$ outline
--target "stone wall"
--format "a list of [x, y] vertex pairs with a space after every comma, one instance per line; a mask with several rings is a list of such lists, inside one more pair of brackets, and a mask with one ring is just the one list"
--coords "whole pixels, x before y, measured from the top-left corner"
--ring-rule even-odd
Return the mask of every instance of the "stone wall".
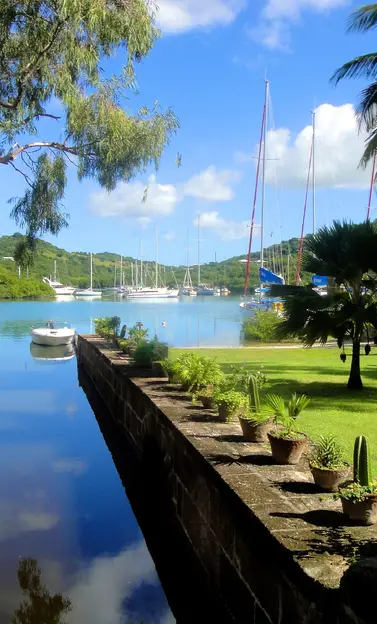
[[[259, 624], [342, 624], [375, 622], [355, 615], [361, 596], [360, 584], [348, 573], [351, 582], [341, 582], [355, 555], [368, 554], [377, 536], [375, 527], [346, 527], [338, 502], [315, 491], [306, 467], [281, 467], [274, 465], [266, 447], [244, 443], [236, 423], [231, 425], [218, 423], [214, 418], [192, 405], [186, 396], [163, 380], [146, 376], [131, 368], [122, 356], [96, 336], [78, 336], [78, 366], [88, 375], [118, 427], [120, 443], [122, 438], [133, 451], [135, 476], [142, 477], [144, 496], [151, 497], [159, 524], [172, 527], [172, 538], [179, 536], [182, 555], [181, 565], [189, 568], [211, 602], [218, 607], [216, 617], [197, 620], [209, 622], [249, 622]], [[359, 586], [355, 601], [352, 597], [353, 586]], [[181, 618], [177, 621], [192, 621], [192, 613], [189, 619]], [[184, 590], [190, 595], [190, 585]]]

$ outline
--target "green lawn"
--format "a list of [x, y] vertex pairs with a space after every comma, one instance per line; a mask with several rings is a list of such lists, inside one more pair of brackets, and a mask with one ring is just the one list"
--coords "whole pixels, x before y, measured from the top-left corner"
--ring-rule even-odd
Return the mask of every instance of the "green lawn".
[[[344, 365], [339, 359], [340, 351], [336, 348], [290, 349], [273, 349], [267, 347], [263, 349], [195, 349], [195, 354], [215, 356], [226, 371], [231, 363], [254, 362], [256, 371], [262, 368], [267, 376], [266, 392], [277, 392], [287, 398], [294, 392], [307, 394], [311, 400], [310, 406], [298, 419], [300, 429], [314, 439], [322, 434], [335, 434], [340, 438], [351, 460], [354, 438], [360, 434], [368, 435], [370, 442], [375, 476], [377, 476], [377, 348], [373, 348], [369, 356], [362, 355], [361, 362], [364, 391], [350, 392], [346, 387], [350, 364], [350, 354], [347, 350], [347, 360]], [[173, 349], [174, 356], [180, 354], [183, 350]]]

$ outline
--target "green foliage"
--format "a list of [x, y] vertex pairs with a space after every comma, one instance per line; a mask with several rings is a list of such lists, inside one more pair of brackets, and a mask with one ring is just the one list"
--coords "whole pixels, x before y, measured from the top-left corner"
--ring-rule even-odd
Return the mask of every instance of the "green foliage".
[[194, 354], [185, 354], [175, 360], [173, 370], [174, 375], [187, 390], [193, 394], [194, 400], [200, 391], [207, 386], [217, 386], [223, 382], [225, 378], [224, 374], [221, 369], [215, 358], [205, 357], [200, 357]]
[[346, 465], [343, 448], [337, 440], [335, 436], [331, 435], [327, 436], [320, 436], [318, 440], [315, 443], [310, 459], [310, 463], [315, 467], [321, 469], [323, 468], [331, 470], [338, 470]]
[[[310, 399], [305, 395], [298, 395], [294, 392], [287, 403], [287, 405], [282, 397], [276, 394], [267, 394], [264, 399], [267, 408], [273, 415], [276, 428], [275, 435], [284, 438], [296, 439], [298, 435], [302, 435], [296, 430], [296, 420], [300, 413], [306, 409], [310, 403]], [[279, 429], [279, 425], [283, 428]]]
[[94, 319], [94, 325], [96, 334], [108, 339], [112, 338], [116, 338], [119, 334], [119, 330], [121, 321], [120, 317], [115, 316], [113, 317], [106, 317]]
[[354, 481], [358, 483], [363, 487], [369, 487], [372, 483], [372, 477], [370, 453], [368, 439], [364, 436], [359, 436], [355, 439], [354, 450]]
[[367, 486], [363, 486], [357, 482], [351, 482], [344, 487], [340, 488], [339, 493], [334, 495], [335, 499], [341, 498], [343, 499], [352, 501], [356, 503], [362, 501], [370, 495], [377, 493], [377, 482], [374, 482]]
[[135, 326], [129, 329], [128, 336], [129, 340], [137, 346], [139, 344], [147, 339], [148, 333], [148, 329], [144, 328], [141, 323], [140, 325], [136, 324]]
[[169, 381], [173, 382], [175, 377], [175, 362], [167, 357], [161, 360], [160, 363], [164, 371], [168, 377]]
[[[376, 75], [377, 53], [367, 53], [352, 60], [346, 63], [334, 73], [332, 80], [336, 83], [345, 78], [363, 78], [372, 79], [371, 84], [362, 91], [361, 97], [357, 111], [360, 125], [364, 126], [369, 135], [361, 162], [361, 164], [365, 167], [377, 151], [377, 136], [375, 131], [376, 125], [377, 82], [375, 79]], [[376, 27], [377, 23], [377, 4], [368, 4], [361, 7], [352, 13], [349, 20], [349, 31], [355, 31], [367, 32]]]
[[307, 346], [311, 346], [317, 341], [325, 344], [330, 337], [336, 338], [341, 345], [347, 338], [353, 342], [353, 355], [348, 385], [348, 389], [362, 389], [360, 370], [360, 342], [362, 334], [371, 326], [377, 329], [377, 305], [376, 301], [377, 287], [377, 257], [375, 251], [377, 247], [377, 233], [375, 224], [368, 222], [357, 224], [335, 222], [332, 226], [319, 229], [315, 236], [308, 236], [305, 245], [304, 267], [309, 271], [331, 277], [336, 287], [329, 287], [327, 296], [321, 296], [310, 287], [294, 286], [271, 287], [271, 296], [280, 296], [283, 301], [285, 317], [279, 328], [278, 333], [281, 338], [296, 336]]
[[242, 321], [242, 330], [246, 340], [253, 341], [258, 341], [266, 343], [276, 341], [278, 334], [278, 329], [282, 321], [274, 311], [269, 311], [257, 310], [253, 316]]
[[12, 273], [4, 268], [0, 266], [0, 299], [27, 299], [50, 298], [55, 297], [55, 294], [51, 287], [41, 281], [23, 278], [19, 279], [16, 274]]
[[230, 364], [230, 372], [227, 376], [226, 381], [227, 387], [247, 394], [249, 391], [249, 383], [250, 375], [253, 375], [256, 380], [259, 390], [267, 383], [267, 378], [262, 370], [255, 371], [255, 365], [244, 362], [240, 364]]
[[252, 413], [259, 414], [261, 409], [260, 398], [259, 388], [258, 384], [257, 379], [254, 375], [250, 375], [249, 380], [249, 396], [248, 394], [249, 402], [249, 407]]
[[225, 406], [230, 412], [235, 413], [239, 409], [245, 404], [245, 397], [242, 393], [232, 390], [227, 390], [223, 392], [218, 392], [215, 396], [215, 401], [218, 406]]
[[133, 361], [138, 365], [151, 365], [156, 362], [160, 361], [167, 357], [168, 348], [167, 344], [158, 340], [156, 336], [151, 340], [141, 339], [138, 343], [135, 349], [132, 354]]
[[[163, 150], [178, 127], [178, 122], [171, 110], [162, 111], [157, 102], [152, 108], [142, 107], [133, 115], [121, 105], [136, 91], [134, 64], [148, 54], [158, 36], [151, 4], [146, 0], [130, 0], [110, 4], [104, 0], [34, 0], [31, 6], [27, 0], [19, 0], [16, 5], [10, 0], [0, 0], [1, 21], [0, 26], [0, 129], [2, 146], [0, 164], [13, 166], [22, 176], [28, 187], [23, 198], [15, 200], [14, 217], [26, 227], [27, 241], [32, 246], [34, 237], [39, 233], [59, 231], [66, 223], [66, 217], [60, 210], [66, 184], [65, 171], [68, 161], [74, 159], [79, 179], [92, 178], [108, 190], [113, 190], [119, 180], [128, 181], [139, 171], [146, 169], [149, 164], [157, 166]], [[105, 62], [116, 55], [121, 59], [118, 74], [106, 75], [103, 70]], [[40, 137], [39, 123], [43, 117], [50, 119], [51, 131]], [[53, 103], [56, 99], [62, 107], [60, 116], [54, 114]], [[43, 150], [36, 159], [34, 152]], [[26, 136], [36, 137], [26, 140]]]

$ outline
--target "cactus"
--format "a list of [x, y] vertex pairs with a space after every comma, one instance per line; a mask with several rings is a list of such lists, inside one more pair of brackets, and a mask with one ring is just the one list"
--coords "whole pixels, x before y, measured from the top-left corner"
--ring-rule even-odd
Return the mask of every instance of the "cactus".
[[119, 336], [122, 340], [126, 337], [127, 327], [126, 325], [123, 325], [120, 332], [120, 336]]
[[251, 411], [256, 414], [260, 413], [260, 399], [258, 383], [256, 378], [254, 375], [250, 375], [249, 380], [249, 403]]
[[354, 481], [364, 487], [368, 487], [372, 484], [372, 479], [370, 455], [368, 440], [365, 436], [359, 436], [355, 439], [354, 450]]

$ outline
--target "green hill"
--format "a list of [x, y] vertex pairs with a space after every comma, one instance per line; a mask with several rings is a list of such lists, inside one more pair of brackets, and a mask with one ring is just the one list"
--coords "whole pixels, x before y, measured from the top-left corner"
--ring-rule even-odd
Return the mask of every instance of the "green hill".
[[[22, 272], [22, 276], [39, 280], [43, 277], [53, 274], [55, 261], [60, 282], [85, 289], [89, 284], [90, 254], [83, 252], [68, 252], [40, 239], [37, 243], [37, 251], [33, 264], [28, 270]], [[246, 253], [220, 262], [212, 262], [201, 265], [201, 282], [215, 284], [219, 286], [226, 286], [234, 293], [242, 292], [245, 278], [245, 264], [239, 261], [246, 259]], [[274, 245], [266, 248], [265, 253], [266, 265], [280, 274], [282, 266], [286, 276], [289, 262], [289, 280], [292, 284], [295, 279], [299, 241], [296, 237], [279, 245]], [[116, 254], [108, 252], [93, 254], [94, 276], [94, 286], [104, 288], [114, 286], [115, 264], [117, 268], [117, 284], [119, 280], [119, 263], [120, 257]], [[15, 261], [3, 259], [7, 257], [13, 257], [16, 245], [22, 237], [21, 233], [17, 233], [11, 236], [0, 237], [0, 266], [17, 276], [17, 267]], [[170, 285], [182, 284], [186, 267], [182, 266], [162, 266], [160, 268], [160, 274], [165, 284]], [[259, 285], [258, 274], [258, 265], [259, 253], [255, 251], [252, 255], [250, 271], [250, 288]], [[137, 261], [127, 256], [123, 261], [124, 283], [130, 284], [132, 279], [132, 271], [131, 264]], [[154, 277], [154, 262], [143, 262], [148, 278], [148, 283], [152, 284]], [[196, 270], [193, 266], [192, 277], [196, 283]]]

